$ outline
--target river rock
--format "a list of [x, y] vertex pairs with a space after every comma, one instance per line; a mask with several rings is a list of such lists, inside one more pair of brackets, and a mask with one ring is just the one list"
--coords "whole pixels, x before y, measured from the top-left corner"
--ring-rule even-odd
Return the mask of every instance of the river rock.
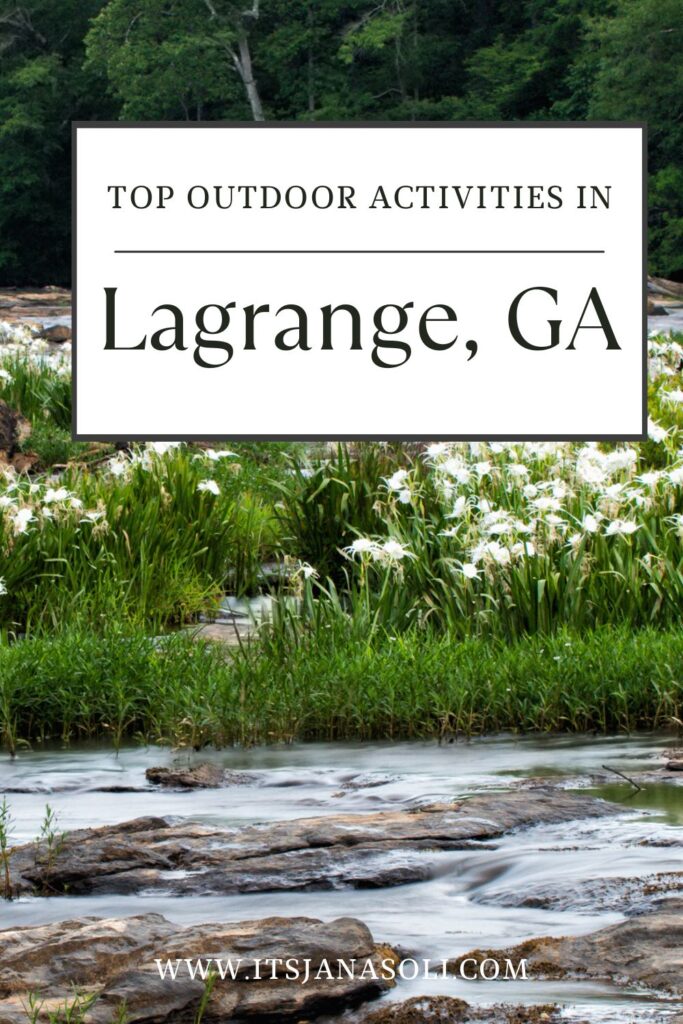
[[666, 770], [676, 772], [683, 772], [683, 759], [678, 760], [673, 760], [669, 761], [666, 765]]
[[49, 341], [55, 343], [63, 343], [71, 340], [72, 335], [71, 328], [64, 324], [54, 324], [52, 325], [45, 325], [42, 329], [38, 331], [36, 336], [40, 339]]
[[[311, 1019], [323, 1013], [336, 1012], [378, 996], [389, 988], [381, 961], [397, 959], [389, 948], [377, 947], [367, 927], [355, 918], [341, 918], [328, 923], [308, 918], [278, 918], [227, 924], [209, 924], [182, 928], [155, 914], [119, 919], [86, 918], [0, 932], [0, 1024], [27, 1024], [26, 1006], [32, 993], [42, 1005], [41, 1019], [61, 1009], [60, 1019], [70, 1019], [63, 1007], [97, 996], [84, 1018], [93, 1024], [113, 1024], [125, 1005], [124, 1019], [131, 1024], [193, 1019], [206, 989], [204, 981], [192, 979], [184, 966], [184, 958], [213, 958], [214, 967], [231, 961], [236, 977], [215, 982], [204, 1015], [205, 1022], [253, 1019], [272, 1022]], [[305, 960], [310, 960], [310, 978], [307, 984], [284, 977], [284, 966], [261, 965], [262, 980], [255, 980], [256, 960], [291, 959], [298, 960], [301, 971]], [[181, 962], [176, 979], [160, 977], [157, 961]], [[357, 966], [352, 978], [344, 977], [337, 962], [355, 960]], [[334, 976], [325, 978], [325, 962]]]
[[[542, 881], [537, 885], [529, 884], [523, 890], [511, 884], [510, 888], [498, 888], [492, 895], [479, 897], [479, 902], [486, 905], [584, 913], [619, 912], [630, 915], [645, 912], [661, 906], [666, 899], [683, 898], [683, 871], [659, 873], [628, 877], [601, 877], [603, 878]], [[672, 840], [666, 845], [683, 847], [683, 840]]]
[[0, 400], [0, 460], [6, 463], [11, 457], [17, 455], [17, 446], [30, 435], [31, 429], [30, 423], [20, 414], [11, 408], [4, 400]]
[[460, 999], [443, 996], [414, 997], [402, 1003], [391, 1003], [366, 1013], [361, 1019], [362, 1024], [428, 1024], [473, 1024], [481, 1022], [485, 1024], [558, 1024], [564, 1018], [559, 1007], [553, 1004], [538, 1006], [523, 1006], [495, 1005], [491, 1007], [474, 1007]]
[[208, 763], [203, 763], [195, 766], [177, 767], [154, 767], [146, 770], [145, 776], [149, 782], [169, 788], [185, 789], [208, 788], [219, 788], [224, 786], [249, 784], [254, 781], [254, 777], [246, 773], [225, 770], [219, 766]]
[[361, 888], [396, 885], [430, 878], [444, 851], [471, 848], [518, 828], [622, 813], [619, 806], [561, 791], [538, 791], [489, 794], [453, 803], [372, 813], [332, 815], [236, 828], [219, 828], [193, 823], [171, 823], [161, 818], [145, 817], [121, 824], [67, 833], [51, 857], [44, 844], [32, 843], [14, 849], [11, 860], [12, 882], [16, 893], [127, 894], [162, 891], [171, 895], [326, 889], [347, 885]]
[[451, 962], [449, 966], [456, 972], [464, 959], [472, 958], [479, 962], [491, 958], [501, 961], [501, 969], [506, 959], [527, 960], [527, 973], [530, 978], [560, 978], [571, 976], [623, 983], [624, 981], [658, 991], [683, 994], [683, 902], [675, 902], [660, 910], [639, 916], [591, 934], [575, 937], [532, 939], [510, 950], [473, 951]]
[[665, 307], [659, 304], [655, 303], [652, 299], [648, 298], [647, 303], [647, 312], [649, 316], [668, 316], [668, 312]]

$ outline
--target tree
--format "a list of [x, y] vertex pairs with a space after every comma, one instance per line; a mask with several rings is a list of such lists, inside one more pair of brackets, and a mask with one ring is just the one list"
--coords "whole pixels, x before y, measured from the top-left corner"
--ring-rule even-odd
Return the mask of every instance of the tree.
[[105, 76], [113, 93], [120, 103], [122, 117], [135, 119], [172, 118], [179, 113], [186, 119], [225, 116], [228, 111], [239, 118], [242, 114], [235, 83], [238, 78], [253, 120], [264, 121], [263, 106], [253, 71], [250, 37], [260, 13], [258, 0], [247, 11], [227, 0], [110, 0], [93, 23], [86, 40], [89, 66]]
[[69, 231], [70, 215], [70, 120], [108, 115], [110, 105], [95, 81], [83, 68], [83, 40], [90, 18], [101, 8], [103, 0], [24, 0], [0, 0], [0, 51], [2, 58], [0, 77], [0, 276], [8, 283], [67, 283], [70, 271]]

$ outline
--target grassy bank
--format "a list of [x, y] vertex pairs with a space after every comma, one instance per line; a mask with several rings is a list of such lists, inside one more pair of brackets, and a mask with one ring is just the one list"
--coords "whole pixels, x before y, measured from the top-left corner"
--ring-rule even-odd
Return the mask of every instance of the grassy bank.
[[0, 733], [5, 749], [18, 749], [22, 742], [108, 738], [117, 744], [128, 738], [192, 745], [268, 742], [281, 740], [372, 739], [449, 736], [457, 730], [468, 735], [505, 730], [623, 731], [670, 727], [683, 716], [683, 633], [605, 628], [579, 636], [568, 631], [508, 644], [473, 637], [459, 644], [448, 638], [411, 631], [393, 639], [379, 636], [369, 645], [348, 628], [324, 632], [314, 632], [283, 649], [283, 635], [264, 638], [258, 649], [242, 651], [227, 659], [219, 647], [195, 642], [180, 634], [166, 639], [161, 645], [140, 634], [130, 636], [69, 632], [53, 638], [32, 639], [0, 647]]

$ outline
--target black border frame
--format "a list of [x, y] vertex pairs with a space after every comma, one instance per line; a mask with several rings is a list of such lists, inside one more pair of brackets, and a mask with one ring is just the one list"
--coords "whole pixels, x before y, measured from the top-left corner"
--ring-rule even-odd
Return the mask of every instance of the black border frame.
[[541, 441], [599, 441], [610, 442], [646, 440], [648, 423], [648, 378], [647, 267], [648, 229], [648, 126], [646, 122], [584, 121], [369, 121], [317, 122], [295, 121], [250, 122], [246, 121], [146, 121], [142, 122], [110, 121], [72, 121], [71, 140], [72, 174], [72, 209], [71, 216], [72, 250], [72, 438], [77, 441], [104, 442], [133, 441], [324, 441], [430, 441], [436, 439], [433, 435], [363, 434], [343, 434], [329, 437], [318, 434], [240, 434], [236, 433], [202, 434], [107, 435], [79, 433], [77, 427], [77, 381], [78, 377], [77, 342], [77, 227], [78, 221], [77, 198], [77, 141], [79, 129], [136, 129], [161, 128], [165, 129], [248, 128], [259, 130], [313, 129], [320, 128], [381, 130], [387, 128], [428, 128], [457, 129], [462, 128], [593, 129], [627, 128], [641, 131], [642, 176], [642, 425], [640, 434], [589, 435], [585, 434], [467, 434], [439, 435], [438, 440], [457, 442], [482, 441], [514, 442]]

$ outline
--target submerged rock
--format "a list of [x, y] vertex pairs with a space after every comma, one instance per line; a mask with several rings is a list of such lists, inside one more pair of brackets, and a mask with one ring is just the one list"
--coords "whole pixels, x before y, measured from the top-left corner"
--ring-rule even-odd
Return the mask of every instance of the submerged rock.
[[479, 902], [485, 905], [512, 907], [537, 908], [545, 910], [595, 913], [611, 911], [628, 914], [643, 913], [661, 905], [664, 899], [683, 897], [683, 871], [624, 877], [606, 877], [591, 879], [573, 879], [564, 883], [561, 879], [541, 882], [536, 886], [531, 885], [521, 892], [518, 888], [499, 888], [492, 895], [479, 897]]
[[11, 861], [14, 893], [113, 894], [160, 892], [172, 895], [323, 889], [346, 885], [371, 888], [424, 880], [432, 875], [440, 852], [475, 847], [517, 828], [619, 814], [623, 809], [602, 801], [563, 792], [537, 790], [486, 795], [448, 804], [373, 813], [333, 815], [227, 829], [191, 823], [170, 823], [161, 818], [142, 818], [117, 825], [68, 833], [52, 852], [38, 842], [15, 848]]
[[474, 959], [479, 963], [488, 958], [499, 961], [502, 967], [508, 958], [514, 961], [526, 959], [528, 976], [533, 979], [548, 978], [580, 977], [622, 983], [627, 982], [662, 992], [683, 994], [683, 902], [674, 902], [660, 910], [637, 917], [588, 935], [573, 937], [532, 939], [509, 950], [473, 951], [451, 962], [449, 966], [455, 973], [465, 959]]
[[402, 1003], [391, 1003], [378, 1009], [372, 1010], [361, 1018], [363, 1024], [442, 1024], [511, 1024], [558, 1024], [563, 1018], [559, 1007], [553, 1004], [538, 1006], [522, 1006], [496, 1005], [489, 1007], [475, 1007], [460, 999], [443, 996], [414, 997]]
[[254, 781], [254, 777], [247, 773], [228, 771], [219, 766], [208, 763], [203, 763], [195, 766], [177, 767], [155, 767], [147, 769], [145, 774], [148, 782], [170, 788], [186, 789], [205, 788], [220, 788], [225, 786], [250, 784]]
[[[311, 1019], [323, 1013], [335, 1012], [377, 997], [389, 987], [381, 961], [395, 958], [392, 951], [376, 946], [367, 926], [352, 918], [340, 918], [329, 923], [307, 918], [275, 918], [239, 923], [211, 924], [182, 928], [155, 914], [127, 918], [102, 920], [87, 918], [0, 932], [0, 1024], [26, 1024], [30, 996], [42, 1004], [41, 1020], [58, 1011], [60, 1019], [70, 1019], [64, 1007], [89, 1006], [84, 1014], [71, 1015], [73, 1019], [102, 1024], [124, 1019], [131, 1024], [172, 1020], [191, 1021], [207, 993], [206, 982], [191, 977], [184, 960], [201, 958], [205, 966], [210, 957], [215, 970], [223, 969], [227, 979], [218, 979], [210, 991], [203, 1019], [207, 1022], [252, 1019], [272, 1022]], [[302, 973], [308, 960], [309, 982], [285, 977], [287, 959], [296, 961]], [[157, 962], [179, 964], [175, 980], [161, 976]], [[351, 979], [338, 969], [338, 961], [356, 961], [356, 971]], [[231, 977], [228, 960], [236, 977]]]

